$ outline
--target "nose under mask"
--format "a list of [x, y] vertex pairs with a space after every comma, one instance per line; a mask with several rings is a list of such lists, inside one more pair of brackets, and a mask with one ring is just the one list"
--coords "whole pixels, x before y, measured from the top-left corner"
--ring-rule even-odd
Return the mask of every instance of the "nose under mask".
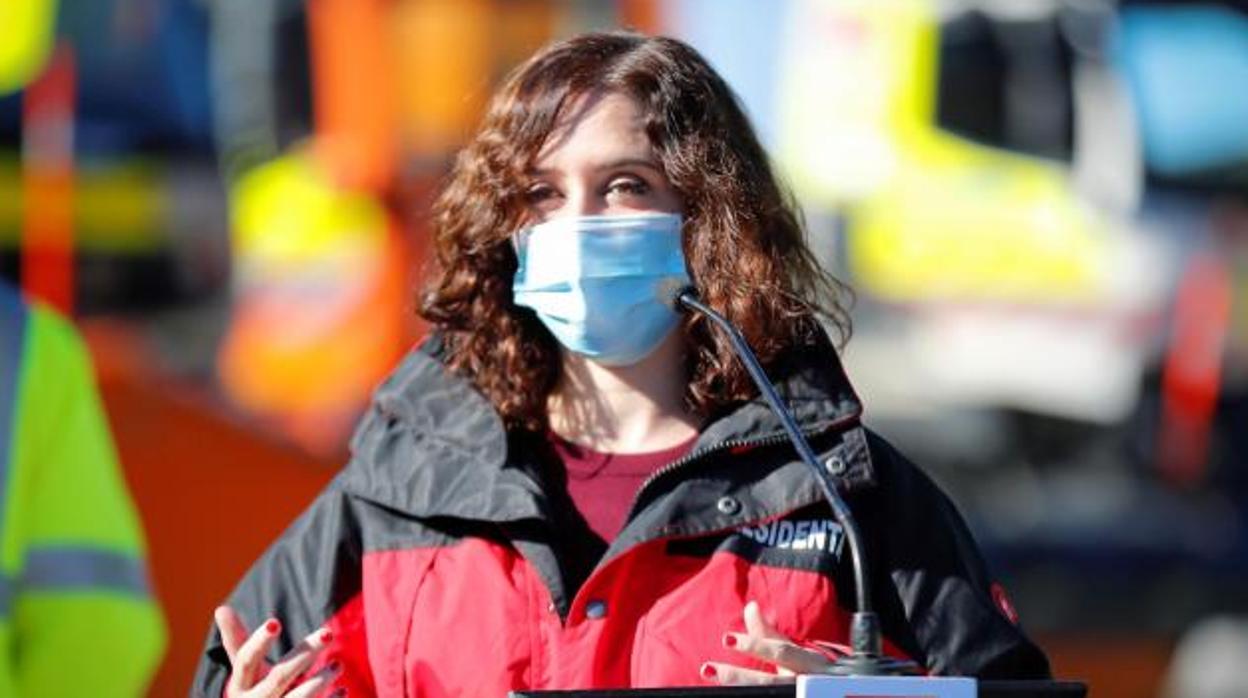
[[556, 219], [520, 230], [515, 238], [519, 265], [512, 285], [515, 304], [533, 309], [540, 321], [565, 348], [605, 365], [619, 366], [635, 364], [650, 354], [677, 325], [680, 317], [667, 299], [673, 289], [690, 283], [682, 248], [682, 218], [677, 214], [646, 213], [614, 216], [585, 216]]

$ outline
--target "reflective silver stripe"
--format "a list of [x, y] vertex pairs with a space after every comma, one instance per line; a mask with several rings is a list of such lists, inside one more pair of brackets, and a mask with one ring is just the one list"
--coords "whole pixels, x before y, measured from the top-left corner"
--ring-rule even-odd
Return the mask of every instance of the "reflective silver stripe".
[[150, 592], [143, 560], [131, 554], [81, 547], [41, 547], [28, 549], [20, 584], [22, 591], [105, 591], [147, 597]]
[[[0, 534], [3, 534], [10, 473], [10, 462], [14, 448], [14, 429], [16, 425], [16, 408], [18, 384], [21, 373], [21, 361], [24, 345], [27, 309], [21, 297], [16, 290], [0, 281]], [[3, 601], [3, 586], [0, 582], [0, 601]]]
[[8, 616], [16, 594], [45, 592], [55, 593], [104, 592], [145, 599], [151, 596], [144, 560], [138, 556], [95, 548], [59, 546], [33, 548], [27, 551], [25, 567], [16, 583], [13, 579], [0, 576], [0, 617]]

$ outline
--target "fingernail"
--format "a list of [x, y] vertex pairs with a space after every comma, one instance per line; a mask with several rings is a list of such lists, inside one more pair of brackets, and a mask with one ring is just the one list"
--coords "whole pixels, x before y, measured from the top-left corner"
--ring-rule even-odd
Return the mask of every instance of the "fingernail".
[[342, 666], [341, 662], [337, 660], [332, 660], [327, 666], [328, 671], [335, 674], [342, 672]]
[[265, 623], [265, 631], [270, 635], [277, 635], [281, 628], [281, 623], [273, 618]]
[[700, 675], [705, 679], [713, 679], [717, 676], [717, 672], [714, 666], [709, 663], [704, 663], [700, 669]]
[[346, 698], [347, 692], [345, 688], [337, 688], [330, 694], [330, 698]]
[[735, 648], [738, 643], [737, 639], [734, 635], [729, 633], [724, 635], [722, 641], [724, 646], [728, 648]]
[[325, 629], [320, 632], [318, 636], [318, 640], [320, 644], [325, 645], [331, 642], [333, 638], [333, 633], [330, 629]]

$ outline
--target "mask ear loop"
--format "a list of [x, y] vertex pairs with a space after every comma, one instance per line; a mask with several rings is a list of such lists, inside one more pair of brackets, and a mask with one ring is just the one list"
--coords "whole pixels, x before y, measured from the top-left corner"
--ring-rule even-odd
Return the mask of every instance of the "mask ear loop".
[[516, 275], [519, 276], [525, 274], [526, 262], [526, 252], [528, 241], [529, 227], [522, 227], [510, 234], [509, 238], [517, 264]]
[[510, 238], [513, 250], [519, 258], [522, 251], [527, 247], [528, 239], [531, 235], [533, 230], [538, 224], [530, 224], [521, 226], [510, 234]]
[[535, 228], [543, 224], [531, 224], [522, 226], [509, 235], [513, 250], [519, 258], [528, 245], [528, 240]]

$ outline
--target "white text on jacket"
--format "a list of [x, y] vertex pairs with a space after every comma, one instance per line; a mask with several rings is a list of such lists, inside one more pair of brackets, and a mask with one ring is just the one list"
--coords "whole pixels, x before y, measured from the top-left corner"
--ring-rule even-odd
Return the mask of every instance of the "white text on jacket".
[[812, 520], [788, 520], [774, 521], [754, 527], [747, 526], [740, 529], [740, 533], [765, 546], [786, 549], [830, 552], [839, 557], [843, 541], [843, 532], [840, 525], [832, 519], [814, 519]]

